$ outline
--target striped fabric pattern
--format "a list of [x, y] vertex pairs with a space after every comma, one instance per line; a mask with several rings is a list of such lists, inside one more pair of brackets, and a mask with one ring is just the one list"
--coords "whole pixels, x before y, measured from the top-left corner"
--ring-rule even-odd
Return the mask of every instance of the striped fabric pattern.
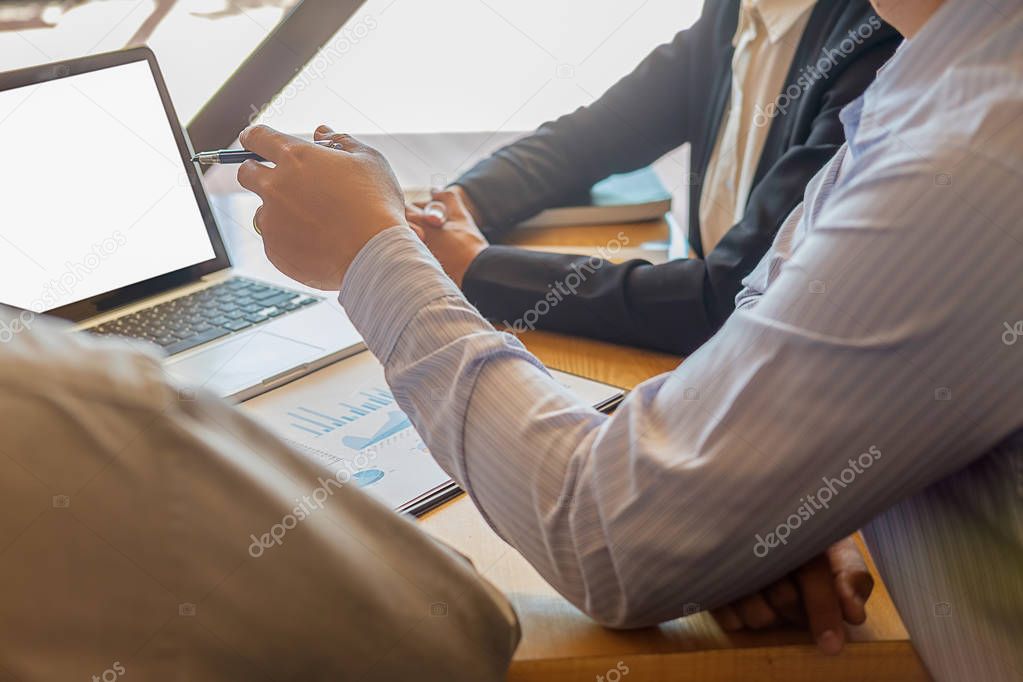
[[1023, 668], [1023, 332], [1023, 201], [1023, 8], [1010, 0], [949, 0], [843, 116], [850, 145], [811, 184], [804, 202], [740, 294], [740, 307], [718, 334], [674, 371], [641, 384], [611, 418], [595, 412], [558, 385], [514, 337], [494, 330], [464, 299], [409, 230], [399, 226], [377, 236], [359, 254], [346, 276], [340, 301], [385, 367], [393, 391], [443, 467], [465, 487], [490, 524], [570, 600], [602, 623], [622, 627], [649, 625], [728, 602], [783, 575], [860, 527], [925, 664], [937, 680], [1020, 680]]

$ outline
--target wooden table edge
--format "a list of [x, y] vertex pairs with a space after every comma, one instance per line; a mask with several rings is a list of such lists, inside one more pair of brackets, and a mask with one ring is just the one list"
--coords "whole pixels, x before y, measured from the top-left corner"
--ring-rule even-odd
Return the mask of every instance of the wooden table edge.
[[855, 679], [865, 682], [925, 682], [931, 679], [909, 640], [848, 644], [840, 656], [824, 656], [811, 645], [775, 647], [705, 649], [671, 653], [654, 653], [519, 660], [513, 661], [507, 679], [511, 682], [590, 682], [597, 679], [612, 682], [625, 678], [647, 682], [676, 682], [683, 679], [704, 682], [733, 682], [737, 680], [782, 680], [786, 682], [814, 682], [849, 679], [850, 667], [856, 667]]

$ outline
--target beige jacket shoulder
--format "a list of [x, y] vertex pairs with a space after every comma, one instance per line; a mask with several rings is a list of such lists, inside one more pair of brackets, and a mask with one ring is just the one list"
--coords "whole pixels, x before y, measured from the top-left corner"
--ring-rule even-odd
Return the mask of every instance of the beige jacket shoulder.
[[124, 675], [141, 680], [502, 680], [520, 635], [510, 604], [462, 559], [354, 487], [340, 484], [241, 413], [203, 392], [172, 385], [155, 358], [119, 345], [69, 334], [37, 319], [30, 329], [7, 335], [0, 355], [0, 680], [116, 679]]

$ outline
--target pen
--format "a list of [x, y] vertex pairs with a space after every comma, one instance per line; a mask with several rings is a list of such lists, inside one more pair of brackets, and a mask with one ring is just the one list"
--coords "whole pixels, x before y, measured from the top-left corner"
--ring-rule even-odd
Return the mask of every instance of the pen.
[[[197, 163], [201, 165], [230, 164], [239, 164], [247, 160], [253, 160], [263, 162], [267, 160], [255, 153], [242, 149], [222, 149], [196, 153], [191, 159], [193, 163]], [[313, 143], [318, 145], [330, 147], [334, 143], [330, 140], [320, 140]]]

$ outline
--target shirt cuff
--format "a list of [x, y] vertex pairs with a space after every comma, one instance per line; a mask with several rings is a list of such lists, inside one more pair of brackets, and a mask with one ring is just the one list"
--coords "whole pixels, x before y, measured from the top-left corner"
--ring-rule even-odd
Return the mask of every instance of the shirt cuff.
[[450, 296], [461, 297], [461, 292], [443, 272], [439, 264], [423, 243], [405, 226], [396, 226], [387, 229], [374, 236], [355, 257], [344, 278], [339, 295], [339, 301], [369, 348], [381, 362], [386, 363], [404, 329], [418, 311], [434, 300]]

